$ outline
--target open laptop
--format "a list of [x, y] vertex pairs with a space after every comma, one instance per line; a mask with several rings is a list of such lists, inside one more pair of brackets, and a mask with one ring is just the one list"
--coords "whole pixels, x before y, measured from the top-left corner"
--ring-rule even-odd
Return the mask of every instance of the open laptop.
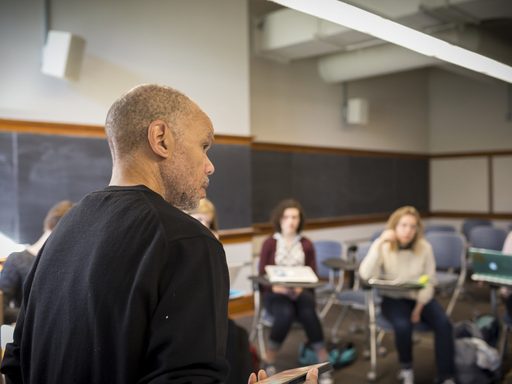
[[318, 282], [318, 278], [314, 271], [308, 266], [284, 266], [268, 265], [264, 268], [270, 282], [295, 283], [314, 283]]
[[473, 273], [471, 277], [473, 280], [512, 286], [512, 256], [498, 251], [475, 248], [470, 248], [469, 253], [472, 263]]

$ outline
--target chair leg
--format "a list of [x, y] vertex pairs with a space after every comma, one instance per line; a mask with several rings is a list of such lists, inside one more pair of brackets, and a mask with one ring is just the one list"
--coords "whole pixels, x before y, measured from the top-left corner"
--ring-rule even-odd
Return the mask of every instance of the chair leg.
[[262, 323], [258, 323], [257, 326], [257, 331], [258, 347], [260, 354], [262, 360], [265, 361], [267, 360], [266, 349], [265, 343], [264, 326]]
[[373, 295], [372, 289], [367, 292], [367, 301], [369, 329], [370, 358], [370, 370], [367, 374], [367, 379], [371, 381], [375, 380], [377, 376], [377, 341], [376, 316]]
[[343, 322], [348, 312], [349, 308], [346, 304], [342, 309], [341, 313], [338, 316], [331, 330], [331, 341], [335, 343], [340, 340], [337, 336], [337, 335], [339, 328]]

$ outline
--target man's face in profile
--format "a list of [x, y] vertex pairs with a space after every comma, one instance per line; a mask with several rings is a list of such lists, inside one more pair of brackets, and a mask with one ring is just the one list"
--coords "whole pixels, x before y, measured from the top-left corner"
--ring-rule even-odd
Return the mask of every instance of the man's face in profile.
[[210, 120], [206, 114], [197, 108], [190, 116], [183, 118], [181, 124], [180, 133], [176, 139], [175, 150], [171, 157], [164, 162], [161, 167], [162, 178], [164, 181], [166, 192], [166, 200], [178, 208], [185, 210], [189, 210], [196, 207], [200, 199], [206, 197], [206, 192], [209, 182], [208, 176], [214, 172], [214, 167], [208, 157], [207, 152], [211, 146], [213, 141], [213, 128]]

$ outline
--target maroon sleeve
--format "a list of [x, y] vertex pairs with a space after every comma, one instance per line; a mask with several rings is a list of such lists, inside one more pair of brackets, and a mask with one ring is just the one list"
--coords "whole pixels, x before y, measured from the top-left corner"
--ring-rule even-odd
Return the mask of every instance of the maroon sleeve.
[[305, 256], [305, 265], [306, 265], [312, 268], [315, 273], [317, 273], [316, 257], [314, 247], [312, 242], [308, 239], [302, 236], [301, 241], [302, 245]]
[[265, 265], [275, 265], [275, 260], [276, 240], [272, 237], [268, 237], [265, 241], [262, 246], [260, 254], [259, 266], [258, 267], [259, 275], [265, 275]]

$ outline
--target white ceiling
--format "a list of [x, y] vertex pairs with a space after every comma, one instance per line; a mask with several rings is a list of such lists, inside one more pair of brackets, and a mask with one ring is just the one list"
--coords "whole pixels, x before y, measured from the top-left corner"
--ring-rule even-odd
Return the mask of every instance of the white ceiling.
[[[283, 62], [318, 57], [320, 75], [328, 82], [336, 82], [433, 65], [440, 65], [441, 63], [404, 49], [400, 49], [371, 36], [294, 11], [264, 0], [250, 0], [250, 12], [253, 23], [253, 45], [255, 54]], [[352, 0], [346, 2], [401, 23], [415, 29], [425, 32], [506, 63], [512, 63], [512, 0]], [[359, 56], [372, 63], [375, 69], [358, 72], [358, 67], [362, 67]], [[382, 63], [382, 69], [376, 68]]]

